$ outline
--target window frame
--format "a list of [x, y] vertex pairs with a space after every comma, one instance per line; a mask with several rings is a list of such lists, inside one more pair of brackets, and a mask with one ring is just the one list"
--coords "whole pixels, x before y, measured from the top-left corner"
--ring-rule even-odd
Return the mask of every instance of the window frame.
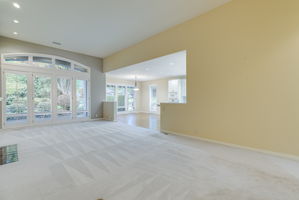
[[[110, 86], [114, 86], [115, 88], [115, 93], [114, 102], [116, 102], [118, 103], [118, 88], [119, 86], [124, 87], [125, 87], [126, 91], [125, 92], [125, 106], [123, 106], [122, 105], [122, 109], [124, 107], [125, 109], [125, 111], [118, 111], [118, 104], [117, 106], [117, 113], [121, 114], [132, 113], [136, 112], [137, 98], [137, 93], [138, 92], [134, 91], [134, 110], [130, 111], [128, 111], [128, 87], [134, 87], [132, 88], [136, 87], [132, 84], [118, 84], [110, 83], [106, 83], [106, 91], [107, 89], [108, 84]], [[106, 101], [108, 101], [107, 98], [107, 91], [106, 94]]]
[[[52, 92], [52, 113], [51, 111], [52, 119], [50, 120], [44, 120], [48, 122], [41, 122], [44, 124], [60, 123], [61, 120], [57, 119], [57, 115], [58, 113], [56, 109], [57, 97], [57, 86], [56, 84], [57, 78], [61, 78], [65, 77], [71, 79], [71, 83], [72, 97], [71, 95], [72, 108], [71, 121], [82, 121], [90, 119], [91, 115], [91, 109], [90, 86], [90, 68], [76, 61], [61, 57], [52, 55], [31, 53], [6, 53], [1, 55], [1, 74], [2, 86], [1, 90], [3, 96], [5, 93], [4, 74], [9, 72], [26, 73], [30, 73], [30, 86], [28, 86], [30, 91], [29, 97], [30, 105], [33, 103], [32, 96], [33, 98], [33, 87], [32, 83], [35, 75], [48, 76], [52, 78], [51, 90]], [[87, 80], [88, 116], [85, 118], [77, 118], [77, 113], [74, 102], [76, 102], [76, 89], [75, 82], [76, 84], [76, 79], [81, 80]], [[40, 57], [51, 58], [52, 62], [52, 67], [41, 67], [33, 63], [33, 57]], [[29, 58], [28, 63], [10, 63], [9, 61], [5, 61], [6, 56], [28, 56]], [[71, 63], [71, 70], [65, 70], [57, 69], [54, 65], [55, 59], [66, 61]], [[30, 121], [26, 124], [19, 125], [20, 127], [29, 126], [42, 124], [40, 122], [36, 122], [33, 120], [34, 116], [33, 107], [31, 106], [29, 115]], [[6, 113], [2, 111], [2, 128], [10, 128], [19, 127], [19, 126], [6, 125], [5, 122]], [[75, 64], [85, 68], [88, 72], [82, 72], [73, 70]], [[5, 104], [6, 98], [4, 98], [2, 102], [2, 110], [5, 111]]]
[[[49, 58], [53, 61], [51, 63], [52, 67], [50, 68], [45, 68], [48, 69], [52, 70], [65, 71], [62, 69], [57, 69], [55, 66], [55, 60], [59, 60], [72, 63], [71, 64], [71, 66], [70, 70], [64, 70], [67, 71], [72, 71], [76, 73], [90, 73], [90, 67], [89, 67], [78, 62], [73, 60], [58, 56], [50, 55], [46, 54], [28, 53], [4, 53], [6, 54], [1, 54], [1, 63], [3, 64], [14, 65], [25, 66], [42, 68], [43, 70], [43, 67], [40, 67], [33, 63], [36, 63], [34, 62], [33, 61], [33, 57], [42, 57]], [[10, 63], [9, 61], [5, 61], [5, 57], [8, 56], [28, 56], [28, 63]], [[77, 65], [87, 70], [87, 72], [84, 72], [76, 70], [74, 68], [75, 65]]]

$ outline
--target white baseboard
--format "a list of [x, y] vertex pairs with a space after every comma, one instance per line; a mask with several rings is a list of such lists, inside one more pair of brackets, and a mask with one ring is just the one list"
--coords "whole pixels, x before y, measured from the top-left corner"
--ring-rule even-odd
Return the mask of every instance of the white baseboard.
[[117, 115], [133, 114], [142, 114], [140, 113], [144, 114], [142, 113], [147, 114], [153, 114], [160, 115], [160, 113], [154, 113], [146, 111], [134, 111], [130, 112], [118, 112]]
[[154, 114], [159, 115], [161, 114], [157, 112], [153, 112], [143, 111], [139, 111], [138, 113], [150, 114]]
[[132, 114], [139, 113], [139, 111], [125, 111], [123, 112], [117, 112], [117, 115], [121, 115]]
[[238, 148], [253, 151], [270, 155], [289, 159], [299, 161], [299, 156], [292, 155], [288, 154], [275, 152], [267, 150], [260, 149], [249, 147], [239, 145], [230, 143], [223, 142], [206, 138], [196, 136], [192, 136], [184, 134], [171, 131], [163, 130], [159, 130], [163, 133], [176, 135], [180, 136], [194, 139], [204, 141], [213, 143], [227, 146], [235, 148]]
[[39, 123], [34, 124], [30, 124], [22, 126], [16, 127], [5, 127], [0, 128], [0, 132], [3, 132], [7, 130], [18, 130], [23, 128], [36, 127], [40, 127], [49, 126], [65, 124], [78, 123], [82, 122], [95, 121], [100, 121], [104, 119], [102, 118], [95, 118], [93, 119], [74, 120], [65, 120], [59, 121], [48, 123], [43, 123], [37, 124]]

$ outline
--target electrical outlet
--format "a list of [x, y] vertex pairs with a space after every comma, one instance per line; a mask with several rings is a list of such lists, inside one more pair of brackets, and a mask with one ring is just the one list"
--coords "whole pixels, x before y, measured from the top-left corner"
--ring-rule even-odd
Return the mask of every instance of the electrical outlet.
[[96, 114], [95, 117], [98, 118], [98, 114]]

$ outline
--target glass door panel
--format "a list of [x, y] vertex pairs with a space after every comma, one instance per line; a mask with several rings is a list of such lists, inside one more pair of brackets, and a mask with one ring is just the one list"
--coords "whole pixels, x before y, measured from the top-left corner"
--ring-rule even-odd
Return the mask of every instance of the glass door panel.
[[33, 90], [34, 88], [33, 95], [33, 101], [34, 117], [34, 121], [40, 122], [47, 121], [51, 120], [52, 116], [52, 97], [51, 93], [52, 87], [52, 78], [47, 76], [38, 75], [34, 77], [33, 84]]
[[118, 105], [118, 112], [121, 112], [126, 111], [126, 87], [124, 86], [118, 86], [117, 89], [117, 93], [118, 97], [117, 95]]
[[76, 113], [77, 118], [84, 118], [88, 117], [88, 99], [87, 94], [88, 96], [87, 89], [87, 80], [76, 80], [76, 107], [77, 115]]
[[72, 101], [72, 91], [71, 78], [57, 78], [57, 103], [56, 107], [57, 113], [57, 118], [60, 119], [71, 119], [72, 117], [72, 111], [71, 107]]
[[134, 111], [135, 109], [135, 94], [134, 87], [132, 86], [128, 86], [127, 89], [127, 110], [130, 111]]
[[5, 73], [5, 124], [9, 124], [28, 123], [28, 75], [19, 73], [7, 72], [9, 73]]
[[150, 112], [156, 112], [158, 111], [157, 104], [157, 87], [155, 86], [150, 86]]
[[116, 89], [115, 85], [107, 85], [106, 90], [106, 100], [109, 101], [113, 102], [115, 101], [116, 91], [115, 93]]

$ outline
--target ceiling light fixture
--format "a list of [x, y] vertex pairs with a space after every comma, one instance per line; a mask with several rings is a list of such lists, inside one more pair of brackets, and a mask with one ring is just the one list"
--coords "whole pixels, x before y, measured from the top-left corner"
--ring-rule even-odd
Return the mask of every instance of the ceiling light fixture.
[[147, 68], [146, 67], [146, 71], [149, 71], [151, 69]]
[[14, 7], [19, 9], [20, 7], [20, 5], [18, 3], [14, 2], [13, 5]]
[[15, 20], [12, 21], [17, 24], [19, 23], [19, 21], [15, 19]]
[[133, 90], [135, 91], [139, 91], [139, 89], [137, 85], [137, 75], [135, 75], [135, 79], [134, 88]]
[[13, 32], [14, 35], [18, 35], [18, 32]]
[[169, 63], [171, 66], [176, 65], [174, 64], [176, 63], [173, 62]]

